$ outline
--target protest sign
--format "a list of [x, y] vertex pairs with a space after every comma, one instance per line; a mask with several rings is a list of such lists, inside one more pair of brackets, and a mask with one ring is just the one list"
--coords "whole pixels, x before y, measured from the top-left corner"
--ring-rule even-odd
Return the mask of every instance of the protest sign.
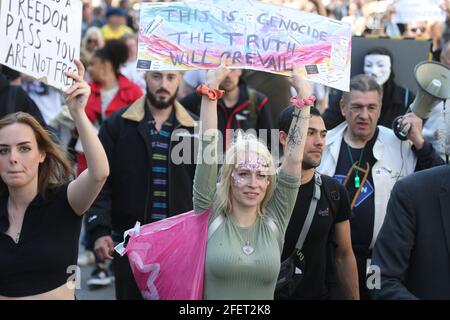
[[141, 5], [137, 68], [141, 70], [188, 70], [217, 68], [223, 56], [231, 58], [232, 68], [252, 69], [290, 76], [294, 62], [301, 66], [302, 75], [311, 81], [324, 84], [342, 90], [348, 91], [350, 71], [351, 25], [287, 7], [246, 0], [212, 0], [208, 1], [160, 3], [145, 3]]
[[443, 10], [441, 8], [445, 0], [397, 0], [395, 4], [395, 15], [393, 21], [395, 23], [406, 23], [422, 21], [439, 21], [444, 22], [446, 18], [446, 12]]
[[72, 80], [67, 78], [63, 72], [68, 71], [76, 71], [74, 59], [79, 59], [80, 51], [82, 12], [82, 4], [80, 0], [48, 0], [44, 1], [32, 0], [0, 0], [0, 32], [2, 39], [2, 43], [0, 47], [0, 63], [40, 80], [59, 89], [65, 90], [72, 84]]

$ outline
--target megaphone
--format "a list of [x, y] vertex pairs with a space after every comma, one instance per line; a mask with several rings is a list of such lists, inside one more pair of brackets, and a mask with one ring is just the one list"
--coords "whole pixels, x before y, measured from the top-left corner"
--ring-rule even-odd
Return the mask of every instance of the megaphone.
[[[418, 85], [418, 91], [415, 99], [409, 107], [407, 112], [411, 111], [420, 118], [424, 120], [429, 117], [432, 109], [442, 101], [450, 98], [450, 68], [443, 64], [433, 61], [424, 61], [416, 65], [414, 73], [416, 81]], [[393, 131], [400, 140], [406, 140], [411, 125], [402, 126], [402, 122], [403, 116], [398, 116], [393, 123]]]

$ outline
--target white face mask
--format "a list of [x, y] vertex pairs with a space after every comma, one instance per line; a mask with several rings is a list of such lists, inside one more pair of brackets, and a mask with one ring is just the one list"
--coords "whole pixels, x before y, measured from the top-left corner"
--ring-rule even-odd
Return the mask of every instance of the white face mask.
[[364, 73], [374, 78], [381, 87], [389, 78], [391, 73], [391, 61], [388, 55], [373, 54], [365, 56], [364, 64]]

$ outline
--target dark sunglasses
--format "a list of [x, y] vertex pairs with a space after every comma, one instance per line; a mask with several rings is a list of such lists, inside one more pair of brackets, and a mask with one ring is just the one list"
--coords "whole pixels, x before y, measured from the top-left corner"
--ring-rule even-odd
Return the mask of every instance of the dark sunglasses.
[[96, 39], [89, 39], [88, 38], [87, 43], [98, 43], [98, 40]]
[[413, 28], [409, 29], [413, 32], [417, 32], [415, 31], [419, 30], [423, 33], [426, 32], [426, 28], [425, 27], [421, 27], [419, 28]]

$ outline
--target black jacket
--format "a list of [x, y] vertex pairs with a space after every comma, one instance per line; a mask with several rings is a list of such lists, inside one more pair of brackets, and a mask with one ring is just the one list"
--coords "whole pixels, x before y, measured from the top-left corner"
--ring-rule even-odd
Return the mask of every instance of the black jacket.
[[[144, 224], [152, 222], [150, 212], [152, 196], [150, 161], [151, 161], [151, 145], [149, 134], [150, 127], [145, 117], [146, 104], [144, 95], [129, 107], [117, 111], [103, 123], [99, 133], [99, 137], [105, 149], [108, 158], [110, 169], [110, 175], [101, 192], [89, 211], [87, 222], [87, 230], [93, 241], [102, 236], [111, 235], [111, 231], [121, 234], [135, 225], [137, 220]], [[195, 171], [194, 158], [194, 129], [196, 117], [188, 113], [179, 103], [175, 101], [175, 122], [170, 144], [168, 174], [168, 212], [171, 216], [192, 210], [192, 190]], [[177, 151], [182, 146], [190, 148], [189, 154], [185, 154], [186, 163], [176, 164], [171, 156], [173, 150]]]
[[20, 111], [28, 113], [35, 117], [38, 122], [45, 127], [46, 125], [45, 121], [39, 109], [32, 99], [28, 95], [21, 87], [17, 86], [12, 86], [4, 74], [0, 73], [0, 118], [1, 118], [8, 114]]
[[393, 190], [388, 204], [386, 217], [374, 247], [372, 265], [378, 267], [381, 273], [380, 290], [373, 290], [373, 296], [378, 299], [450, 299], [450, 167], [445, 165], [416, 173], [397, 182]]

